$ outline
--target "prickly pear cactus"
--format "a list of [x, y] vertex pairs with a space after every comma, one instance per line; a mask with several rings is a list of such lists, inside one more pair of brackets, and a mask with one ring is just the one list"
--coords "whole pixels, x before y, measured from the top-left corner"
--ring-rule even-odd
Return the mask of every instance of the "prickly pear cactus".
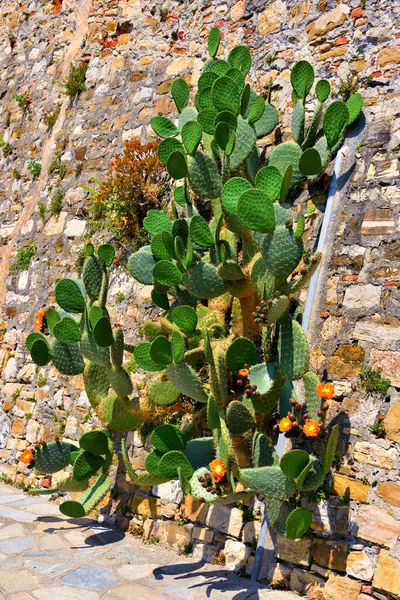
[[[330, 427], [325, 418], [334, 386], [321, 383], [309, 369], [309, 348], [301, 323], [301, 309], [296, 296], [317, 270], [321, 256], [304, 247], [305, 219], [301, 213], [294, 217], [290, 207], [299, 186], [320, 178], [343, 140], [347, 127], [356, 120], [363, 106], [359, 93], [346, 103], [336, 100], [325, 106], [331, 91], [327, 80], [315, 82], [313, 67], [303, 60], [292, 68], [293, 106], [291, 128], [293, 138], [275, 146], [262, 162], [262, 137], [274, 132], [280, 116], [271, 102], [271, 86], [266, 97], [257, 94], [246, 81], [252, 62], [248, 48], [239, 45], [224, 56], [219, 50], [221, 35], [215, 27], [208, 37], [209, 59], [204, 65], [195, 91], [181, 77], [172, 82], [171, 92], [179, 117], [176, 121], [158, 114], [150, 123], [159, 140], [158, 156], [176, 184], [169, 212], [150, 210], [143, 222], [149, 243], [129, 257], [128, 270], [139, 283], [153, 286], [152, 299], [163, 315], [156, 321], [143, 323], [144, 340], [135, 347], [125, 342], [122, 327], [111, 322], [106, 306], [109, 268], [113, 260], [113, 249], [105, 244], [96, 251], [89, 244], [81, 281], [65, 278], [56, 284], [55, 297], [60, 309], [48, 308], [44, 333], [30, 333], [26, 343], [35, 363], [42, 366], [51, 363], [66, 376], [83, 373], [87, 394], [106, 430], [85, 433], [77, 450], [64, 445], [38, 449], [35, 461], [46, 472], [72, 464], [72, 477], [60, 486], [73, 491], [97, 477], [78, 502], [66, 501], [60, 506], [63, 513], [74, 518], [87, 514], [107, 492], [111, 484], [107, 476], [113, 450], [109, 434], [134, 429], [150, 415], [166, 421], [169, 414], [192, 413], [192, 422], [183, 429], [166, 422], [153, 429], [151, 440], [154, 449], [147, 456], [145, 472], [134, 472], [123, 440], [122, 458], [134, 487], [146, 487], [178, 479], [184, 493], [209, 503], [231, 503], [258, 493], [264, 497], [271, 522], [281, 534], [293, 539], [304, 535], [311, 523], [311, 513], [301, 506], [301, 496], [322, 486], [334, 462], [339, 426]], [[145, 389], [138, 398], [123, 363], [127, 352], [132, 352], [137, 367], [149, 373]], [[279, 431], [292, 438], [294, 448], [278, 458], [275, 447]], [[306, 119], [306, 99], [315, 88], [315, 110], [311, 119]], [[199, 198], [210, 201], [211, 220], [200, 208]], [[318, 455], [314, 455], [312, 442], [318, 438]], [[292, 381], [299, 383], [296, 397]]]

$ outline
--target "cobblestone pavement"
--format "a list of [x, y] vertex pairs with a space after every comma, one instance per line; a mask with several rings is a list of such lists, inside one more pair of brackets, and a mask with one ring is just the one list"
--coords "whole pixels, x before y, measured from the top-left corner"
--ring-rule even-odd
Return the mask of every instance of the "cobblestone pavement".
[[106, 599], [170, 600], [174, 599], [197, 600], [205, 599], [242, 600], [294, 600], [299, 597], [289, 592], [271, 591], [260, 585], [251, 586], [249, 581], [216, 566], [197, 562], [193, 559], [178, 555], [172, 550], [155, 545], [145, 545], [135, 538], [120, 531], [101, 526], [93, 519], [68, 519], [61, 515], [56, 504], [49, 502], [46, 496], [31, 497], [5, 484], [0, 484], [0, 600], [89, 600]]

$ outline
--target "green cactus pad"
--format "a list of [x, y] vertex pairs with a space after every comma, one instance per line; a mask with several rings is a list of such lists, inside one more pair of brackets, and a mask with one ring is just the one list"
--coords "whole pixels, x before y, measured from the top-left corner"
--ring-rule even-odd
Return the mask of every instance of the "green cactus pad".
[[66, 343], [55, 340], [52, 345], [51, 352], [54, 365], [62, 374], [69, 375], [75, 375], [83, 373], [85, 367], [83, 358], [80, 350], [78, 344], [72, 343]]
[[97, 302], [94, 302], [90, 307], [89, 311], [88, 312], [88, 316], [90, 324], [91, 327], [94, 328], [98, 320], [104, 316], [104, 312], [102, 308], [99, 306]]
[[99, 503], [104, 498], [111, 488], [111, 479], [105, 474], [101, 474], [98, 478], [94, 484], [82, 495], [79, 501], [82, 503], [86, 514], [90, 514]]
[[108, 347], [112, 345], [114, 341], [112, 329], [110, 321], [108, 317], [105, 316], [98, 319], [93, 329], [93, 337], [97, 345], [101, 347]]
[[232, 401], [228, 406], [226, 414], [226, 423], [229, 430], [232, 435], [239, 435], [247, 432], [255, 427], [255, 422], [251, 413], [241, 401]]
[[275, 223], [274, 209], [272, 200], [268, 197], [266, 193], [258, 189], [251, 189], [242, 193], [238, 201], [237, 208], [237, 214], [240, 221], [243, 225], [253, 231], [264, 233], [271, 233], [274, 231]]
[[165, 377], [164, 374], [151, 380], [148, 385], [147, 391], [147, 395], [151, 403], [155, 406], [170, 406], [174, 404], [178, 401], [181, 394]]
[[98, 365], [88, 361], [85, 366], [84, 375], [85, 390], [87, 394], [90, 404], [94, 407], [96, 407], [102, 399], [106, 398], [108, 394], [110, 385], [107, 372], [103, 365]]
[[[27, 346], [29, 342], [30, 347], [30, 351], [31, 357], [34, 363], [40, 366], [45, 366], [50, 361], [51, 357], [51, 352], [50, 347], [46, 339], [40, 334], [35, 332], [30, 334], [27, 339]], [[32, 336], [41, 336], [35, 338]]]
[[279, 112], [275, 107], [268, 103], [265, 103], [264, 111], [262, 115], [254, 124], [255, 131], [258, 138], [268, 135], [273, 131], [278, 124], [279, 120]]
[[80, 447], [85, 450], [92, 454], [97, 455], [101, 455], [107, 453], [108, 449], [108, 437], [103, 431], [99, 430], [92, 430], [82, 435], [79, 441]]
[[259, 120], [262, 116], [264, 112], [265, 107], [265, 103], [264, 99], [260, 96], [256, 96], [256, 97], [252, 103], [249, 112], [248, 117], [248, 121], [251, 125], [252, 124]]
[[273, 300], [273, 301], [269, 308], [267, 315], [268, 319], [268, 323], [271, 324], [276, 323], [287, 310], [288, 310], [290, 302], [288, 297], [283, 295]]
[[72, 518], [81, 518], [85, 516], [85, 510], [83, 506], [80, 502], [71, 500], [67, 500], [62, 503], [59, 507], [60, 512], [66, 516]]
[[170, 480], [174, 480], [179, 479], [178, 467], [182, 470], [184, 477], [188, 479], [192, 477], [194, 471], [189, 461], [183, 453], [178, 451], [170, 451], [163, 455], [161, 459], [159, 464], [159, 468], [160, 474]]
[[165, 483], [169, 480], [165, 478], [165, 477], [159, 474], [150, 474], [145, 472], [139, 474], [135, 483], [138, 487], [151, 487]]
[[286, 537], [293, 540], [300, 538], [307, 532], [311, 525], [312, 521], [312, 514], [310, 510], [303, 508], [299, 507], [295, 509], [288, 515], [286, 523]]
[[126, 446], [126, 442], [124, 438], [121, 441], [121, 453], [123, 460], [125, 466], [129, 477], [134, 482], [136, 481], [138, 477], [136, 473], [132, 467], [130, 462]]
[[320, 464], [316, 458], [310, 456], [310, 462], [312, 462], [312, 465], [301, 486], [302, 491], [309, 491], [317, 489], [322, 485], [323, 479], [323, 473], [322, 468]]
[[337, 100], [328, 105], [323, 117], [323, 128], [328, 147], [331, 149], [336, 145], [344, 133], [349, 121], [349, 110], [344, 102]]
[[184, 146], [179, 140], [174, 137], [169, 137], [162, 140], [159, 145], [157, 150], [158, 156], [161, 162], [166, 165], [170, 156], [174, 152], [179, 151], [183, 153], [184, 151]]
[[346, 104], [349, 114], [348, 121], [347, 125], [350, 126], [357, 119], [360, 114], [362, 110], [363, 104], [363, 99], [360, 93], [356, 93], [351, 95], [349, 99], [347, 100]]
[[215, 399], [209, 395], [207, 403], [207, 419], [208, 425], [211, 430], [220, 429], [220, 418], [219, 413]]
[[281, 189], [282, 181], [282, 176], [280, 171], [276, 167], [270, 166], [266, 166], [259, 170], [256, 176], [256, 187], [266, 193], [271, 200], [274, 201], [279, 198]]
[[292, 115], [291, 128], [293, 138], [300, 146], [303, 142], [304, 138], [305, 116], [305, 110], [303, 102], [300, 100], [298, 100], [294, 107]]
[[148, 473], [153, 475], [160, 474], [159, 466], [161, 458], [163, 457], [164, 453], [157, 450], [153, 450], [146, 456], [145, 466]]
[[292, 177], [291, 186], [295, 186], [301, 181], [302, 177], [299, 168], [299, 162], [302, 152], [301, 147], [294, 142], [284, 142], [274, 148], [268, 158], [268, 165], [277, 167], [283, 176], [288, 166], [291, 165], [292, 169]]
[[183, 277], [184, 284], [188, 292], [199, 299], [210, 299], [224, 294], [228, 289], [229, 283], [218, 276], [217, 270], [214, 265], [203, 262], [199, 262], [185, 273]]
[[199, 112], [197, 116], [197, 121], [201, 127], [204, 132], [208, 134], [214, 134], [215, 126], [215, 120], [218, 113], [215, 109], [204, 109]]
[[197, 326], [198, 319], [196, 311], [192, 307], [188, 306], [179, 306], [174, 308], [172, 312], [172, 319], [175, 324], [183, 331], [190, 334], [194, 332]]
[[83, 356], [93, 363], [97, 365], [107, 365], [109, 362], [109, 349], [106, 347], [101, 347], [97, 345], [92, 335], [85, 331], [84, 330], [80, 344], [80, 348]]
[[303, 377], [304, 388], [305, 392], [305, 400], [307, 407], [307, 413], [309, 414], [309, 418], [319, 421], [317, 413], [321, 408], [322, 401], [321, 397], [317, 394], [316, 389], [320, 382], [318, 377], [312, 372], [307, 372]]
[[198, 376], [192, 368], [184, 362], [174, 363], [167, 367], [167, 376], [170, 382], [183, 394], [199, 402], [206, 403], [208, 399], [207, 395]]
[[174, 362], [179, 362], [183, 361], [185, 354], [186, 347], [185, 342], [185, 337], [179, 331], [173, 331], [171, 338], [171, 346], [172, 354]]
[[280, 202], [285, 202], [291, 187], [292, 183], [292, 177], [293, 169], [291, 164], [289, 164], [283, 173], [282, 180], [280, 195], [280, 199], [279, 197]]
[[230, 52], [227, 59], [231, 66], [237, 69], [245, 75], [247, 75], [250, 70], [252, 63], [251, 55], [247, 47], [238, 45], [234, 47]]
[[[56, 323], [60, 321], [61, 317], [57, 310], [53, 307], [48, 308], [46, 314], [46, 319], [47, 327], [50, 333], [53, 334], [53, 328]], [[37, 335], [35, 334], [29, 334], [28, 338], [29, 338], [30, 335]], [[27, 338], [26, 344], [29, 342]]]
[[169, 174], [173, 179], [178, 180], [185, 178], [188, 174], [188, 167], [186, 157], [184, 153], [180, 151], [173, 151], [169, 157], [167, 163], [167, 170]]
[[153, 277], [156, 282], [164, 286], [169, 286], [167, 287], [178, 285], [182, 283], [182, 275], [178, 268], [171, 262], [166, 260], [162, 260], [157, 262], [153, 270]]
[[229, 111], [236, 115], [240, 112], [240, 91], [234, 81], [230, 77], [224, 76], [217, 79], [213, 84], [211, 96], [214, 107], [219, 111]]
[[124, 336], [123, 331], [121, 327], [117, 327], [113, 329], [113, 334], [114, 340], [113, 344], [110, 349], [111, 359], [114, 367], [121, 368], [123, 363], [124, 343]]
[[231, 68], [230, 64], [226, 61], [221, 59], [216, 59], [218, 60], [214, 60], [210, 63], [209, 70], [210, 71], [217, 74], [220, 77], [224, 76], [230, 69]]
[[82, 277], [85, 287], [86, 291], [88, 295], [91, 300], [97, 300], [100, 294], [103, 276], [103, 264], [98, 258], [93, 255], [88, 257], [85, 262], [82, 273]]
[[188, 103], [189, 99], [189, 87], [185, 80], [181, 78], [173, 80], [171, 87], [171, 94], [176, 106], [179, 113], [181, 113]]
[[68, 278], [57, 281], [55, 288], [55, 294], [56, 300], [60, 307], [66, 311], [72, 313], [81, 313], [85, 310], [86, 304], [86, 299], [83, 287], [80, 281]]
[[147, 342], [142, 342], [135, 347], [134, 354], [134, 358], [137, 365], [142, 368], [148, 371], [159, 371], [164, 370], [165, 366], [154, 362], [150, 355], [150, 350], [151, 344]]
[[278, 351], [279, 367], [283, 375], [292, 380], [299, 379], [306, 373], [309, 363], [309, 350], [306, 336], [300, 324], [292, 318], [289, 314], [285, 314], [279, 321], [279, 330]]
[[329, 435], [328, 439], [326, 443], [322, 471], [323, 475], [327, 475], [331, 468], [335, 457], [337, 444], [339, 436], [339, 425], [335, 424], [332, 428]]
[[151, 297], [154, 304], [159, 307], [166, 311], [169, 310], [169, 302], [167, 294], [162, 292], [157, 292], [157, 291], [153, 289], [151, 293]]
[[222, 202], [224, 209], [231, 213], [235, 215], [237, 214], [237, 207], [238, 201], [242, 193], [251, 189], [253, 189], [249, 181], [243, 178], [237, 177], [233, 177], [226, 182], [222, 190], [221, 197]]
[[328, 80], [319, 80], [316, 85], [315, 89], [315, 93], [319, 102], [323, 103], [327, 100], [330, 94], [331, 90], [330, 84]]
[[322, 115], [322, 104], [318, 103], [315, 110], [311, 123], [308, 128], [306, 136], [301, 146], [303, 150], [305, 150], [310, 147], [315, 143], [319, 128]]
[[157, 259], [162, 260], [170, 260], [170, 258], [175, 257], [175, 253], [174, 249], [173, 240], [171, 234], [167, 232], [164, 232], [159, 234], [152, 236], [151, 243], [151, 248], [153, 256]]
[[189, 461], [193, 469], [198, 469], [202, 467], [207, 467], [214, 458], [215, 456], [214, 441], [212, 437], [194, 439], [188, 442], [183, 452], [186, 457]]
[[314, 81], [314, 71], [312, 65], [308, 62], [303, 60], [296, 63], [291, 71], [290, 81], [298, 99], [304, 100], [310, 91]]
[[119, 398], [120, 397], [122, 399], [128, 397], [132, 393], [133, 389], [131, 379], [128, 373], [122, 368], [117, 368], [113, 365], [107, 368], [107, 375], [111, 386]]
[[57, 486], [58, 490], [65, 492], [78, 492], [87, 490], [88, 482], [79, 482], [75, 480], [72, 475], [58, 482]]
[[172, 362], [172, 353], [171, 344], [167, 337], [162, 335], [155, 338], [152, 342], [150, 346], [149, 354], [151, 359], [157, 364], [161, 364], [167, 366]]
[[298, 219], [295, 231], [295, 235], [296, 239], [299, 239], [303, 236], [305, 228], [305, 220], [304, 215], [300, 214], [298, 217]]
[[296, 239], [294, 233], [285, 226], [277, 226], [272, 236], [266, 236], [262, 248], [262, 255], [268, 269], [278, 280], [285, 281], [290, 274], [296, 269], [302, 257], [303, 251], [303, 245], [302, 240]]
[[300, 450], [297, 449], [286, 452], [281, 458], [279, 466], [288, 479], [296, 479], [306, 467], [309, 463], [309, 454], [304, 450]]
[[198, 81], [198, 90], [201, 91], [207, 88], [211, 88], [213, 84], [218, 78], [218, 74], [210, 71], [205, 71], [207, 72], [203, 72]]
[[257, 468], [241, 469], [239, 475], [239, 480], [247, 487], [264, 496], [277, 499], [282, 497], [287, 498], [291, 496], [295, 490], [295, 486], [293, 482], [287, 478], [279, 467], [261, 467]]
[[215, 116], [214, 126], [217, 127], [219, 123], [224, 123], [228, 125], [230, 134], [236, 132], [237, 126], [237, 118], [232, 112], [228, 111], [222, 111], [217, 113], [216, 118]]
[[296, 486], [298, 490], [301, 490], [304, 482], [308, 474], [311, 470], [313, 467], [313, 461], [309, 460], [308, 464], [305, 467], [301, 472], [295, 479]]
[[200, 125], [195, 121], [189, 121], [183, 126], [181, 134], [183, 142], [186, 150], [188, 154], [193, 155], [196, 151], [201, 141], [202, 137], [202, 129]]
[[238, 337], [229, 346], [226, 353], [226, 359], [227, 367], [232, 373], [237, 374], [239, 370], [243, 368], [246, 363], [249, 368], [258, 363], [258, 355], [256, 346], [251, 340], [245, 337]]
[[76, 481], [86, 481], [92, 477], [105, 463], [104, 458], [97, 456], [85, 451], [85, 452], [79, 454], [74, 463], [73, 468], [73, 476]]
[[230, 157], [231, 171], [233, 172], [237, 170], [241, 165], [250, 155], [253, 151], [256, 141], [256, 135], [253, 129], [244, 118], [240, 117], [238, 119], [238, 124], [236, 132], [236, 137], [234, 149]]
[[120, 432], [130, 431], [134, 429], [143, 421], [143, 417], [134, 407], [134, 406], [126, 401], [122, 400], [115, 395], [112, 395], [102, 401], [98, 409], [100, 418], [103, 424], [113, 431]]
[[182, 434], [178, 427], [168, 424], [163, 424], [152, 431], [150, 439], [152, 444], [157, 451], [165, 453], [173, 450], [182, 451], [185, 447], [186, 444]]
[[257, 396], [251, 397], [251, 401], [256, 411], [261, 413], [265, 413], [269, 412], [276, 407], [279, 398], [280, 390], [282, 386], [282, 375], [277, 371], [276, 366], [272, 363], [268, 363], [266, 364], [257, 364], [250, 368], [249, 377], [249, 381], [251, 385], [257, 385], [257, 391], [261, 395]]
[[323, 167], [321, 161], [321, 157], [318, 151], [314, 148], [308, 148], [303, 153], [300, 158], [299, 163], [299, 168], [302, 174], [310, 177], [311, 176], [320, 175], [323, 171]]
[[189, 229], [187, 221], [183, 218], [178, 218], [180, 219], [176, 219], [173, 223], [172, 234], [173, 237], [179, 236], [181, 238], [185, 245], [187, 244]]
[[152, 254], [150, 246], [142, 247], [142, 248], [131, 256], [128, 261], [128, 268], [133, 277], [140, 283], [147, 285], [152, 284], [152, 275], [154, 267], [156, 263]]
[[70, 453], [77, 450], [76, 446], [66, 442], [56, 441], [43, 445], [41, 445], [36, 449], [34, 463], [35, 469], [40, 473], [54, 473], [63, 469], [69, 464]]
[[221, 37], [221, 33], [218, 27], [213, 27], [210, 31], [208, 35], [207, 45], [208, 47], [208, 52], [213, 59], [216, 55], [218, 51], [220, 43]]
[[213, 246], [215, 242], [213, 236], [207, 223], [204, 218], [197, 214], [192, 217], [189, 224], [189, 232], [193, 242], [202, 248], [209, 248]]
[[150, 124], [156, 134], [162, 138], [175, 137], [179, 132], [178, 128], [176, 127], [174, 123], [165, 117], [161, 116], [156, 116], [151, 119]]
[[194, 102], [195, 100], [196, 109], [199, 111], [206, 109], [214, 109], [214, 104], [213, 106], [211, 91], [212, 93], [212, 87], [208, 88], [205, 88], [200, 91], [198, 91], [195, 97]]
[[[219, 496], [215, 492], [216, 489], [213, 477], [210, 471], [207, 467], [203, 467], [196, 470], [190, 480], [191, 490], [191, 494], [195, 499], [202, 500], [210, 504], [215, 503], [219, 500]], [[207, 492], [206, 488], [201, 485], [199, 478], [204, 478], [205, 474], [206, 474], [210, 477], [207, 481], [207, 487], [212, 489], [215, 493]]]
[[97, 254], [102, 263], [104, 263], [107, 267], [111, 266], [115, 257], [115, 251], [112, 245], [108, 244], [102, 244], [98, 249]]
[[253, 466], [256, 467], [273, 466], [277, 460], [273, 445], [270, 439], [265, 435], [260, 432], [256, 431], [253, 436], [252, 445], [252, 450]]
[[234, 81], [240, 92], [242, 92], [243, 89], [245, 85], [245, 75], [240, 71], [236, 68], [231, 68], [230, 70], [226, 72], [225, 76], [230, 78]]
[[219, 276], [226, 280], [233, 281], [238, 281], [243, 280], [245, 276], [241, 268], [235, 260], [231, 260], [229, 259], [219, 266], [217, 271]]
[[195, 107], [190, 106], [192, 107], [186, 107], [182, 112], [179, 117], [179, 130], [181, 131], [185, 123], [189, 121], [193, 121], [197, 120], [197, 116], [198, 112]]
[[190, 185], [194, 193], [199, 196], [205, 198], [214, 198], [220, 195], [222, 183], [218, 168], [214, 160], [206, 154], [202, 152], [196, 152], [193, 157], [189, 157], [189, 163], [188, 172]]

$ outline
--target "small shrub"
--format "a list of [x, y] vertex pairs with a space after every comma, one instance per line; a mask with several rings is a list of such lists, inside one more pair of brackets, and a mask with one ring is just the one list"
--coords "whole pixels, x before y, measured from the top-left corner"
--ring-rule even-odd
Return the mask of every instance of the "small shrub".
[[39, 374], [37, 380], [37, 385], [39, 388], [43, 387], [46, 383], [47, 382], [47, 378], [40, 373]]
[[17, 254], [15, 263], [11, 267], [12, 270], [24, 270], [28, 269], [31, 260], [36, 253], [37, 247], [35, 242], [30, 242], [27, 247], [22, 247], [17, 249]]
[[52, 128], [55, 124], [57, 120], [60, 113], [61, 107], [61, 105], [57, 105], [54, 111], [47, 114], [44, 119], [44, 122], [47, 127]]
[[13, 95], [13, 99], [24, 108], [25, 108], [32, 103], [32, 99], [30, 95], [27, 93], [20, 93], [22, 94], [17, 94]]
[[16, 169], [13, 169], [12, 176], [13, 174], [14, 179], [19, 180], [23, 177], [22, 176], [20, 172]]
[[63, 200], [65, 195], [65, 191], [61, 188], [57, 188], [56, 192], [53, 195], [51, 199], [49, 210], [52, 216], [58, 218], [63, 208]]
[[146, 233], [142, 227], [143, 219], [150, 208], [162, 208], [166, 206], [167, 187], [163, 181], [163, 169], [157, 155], [157, 144], [153, 142], [143, 145], [137, 140], [133, 140], [126, 143], [123, 156], [116, 156], [104, 182], [95, 181], [98, 185], [97, 189], [90, 186], [81, 186], [89, 192], [88, 212], [92, 227], [104, 227], [108, 229], [120, 240], [132, 240], [134, 247], [139, 247], [149, 242]]
[[373, 370], [369, 365], [360, 375], [361, 388], [368, 392], [376, 392], [384, 396], [386, 395], [388, 390], [391, 385], [391, 380], [387, 378], [382, 377], [379, 370]]
[[38, 202], [38, 208], [40, 217], [43, 223], [47, 222], [46, 221], [46, 219], [45, 212], [46, 214], [46, 209], [45, 205], [41, 202]]
[[116, 297], [116, 303], [120, 303], [124, 301], [125, 299], [125, 295], [120, 291], [118, 291]]
[[65, 91], [66, 95], [72, 98], [79, 96], [82, 92], [86, 90], [85, 79], [86, 81], [86, 74], [88, 67], [88, 63], [84, 62], [77, 67], [71, 65], [69, 74], [68, 79], [65, 84]]
[[56, 151], [53, 157], [50, 165], [48, 171], [49, 175], [55, 172], [57, 172], [59, 177], [60, 182], [65, 176], [66, 172], [66, 167], [63, 165], [62, 160], [62, 152], [63, 151], [60, 150]]
[[338, 93], [342, 97], [344, 101], [348, 100], [351, 95], [357, 92], [358, 88], [358, 75], [351, 72], [346, 79], [342, 80], [339, 86]]
[[5, 142], [2, 135], [0, 133], [0, 149], [2, 150], [3, 154], [5, 157], [9, 157], [13, 152], [13, 148], [12, 147], [9, 143]]
[[39, 176], [41, 172], [41, 163], [30, 160], [29, 160], [27, 164], [27, 168], [28, 170], [34, 178], [39, 177]]
[[276, 54], [271, 54], [271, 53], [266, 56], [265, 61], [269, 64], [275, 61], [277, 57]]

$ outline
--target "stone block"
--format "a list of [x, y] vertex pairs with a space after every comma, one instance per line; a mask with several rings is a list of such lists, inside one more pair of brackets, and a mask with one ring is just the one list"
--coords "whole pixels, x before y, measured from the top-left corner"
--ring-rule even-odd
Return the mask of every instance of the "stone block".
[[191, 543], [193, 526], [192, 524], [187, 524], [182, 526], [177, 523], [169, 521], [161, 522], [156, 531], [152, 532], [152, 537], [158, 537], [162, 543], [179, 549]]
[[400, 64], [400, 46], [396, 45], [381, 49], [378, 54], [378, 60], [377, 62], [378, 66], [383, 67], [389, 64]]
[[400, 321], [394, 317], [383, 317], [377, 314], [358, 320], [353, 331], [353, 338], [357, 340], [370, 342], [374, 344], [376, 348], [380, 348], [384, 349], [386, 345], [390, 345], [400, 341]]
[[358, 551], [350, 552], [347, 559], [346, 570], [346, 574], [357, 579], [365, 581], [371, 581], [374, 574], [374, 568], [372, 563], [367, 553], [363, 550], [364, 551]]
[[210, 543], [213, 541], [214, 533], [210, 530], [204, 527], [200, 527], [196, 526], [193, 529], [193, 538], [200, 541], [208, 543]]
[[388, 481], [389, 482], [378, 483], [375, 493], [386, 503], [396, 507], [400, 507], [400, 485], [394, 482]]
[[380, 369], [382, 377], [390, 378], [392, 384], [396, 387], [400, 387], [400, 352], [376, 350], [374, 347], [371, 351], [369, 366], [374, 369]]
[[311, 545], [311, 540], [306, 537], [296, 540], [291, 540], [282, 536], [278, 535], [276, 543], [276, 555], [278, 559], [293, 563], [294, 564], [304, 566], [309, 566], [311, 559], [310, 553]]
[[217, 504], [210, 506], [206, 521], [206, 525], [225, 534], [238, 538], [240, 537], [241, 530], [243, 523], [243, 512], [239, 509]]
[[225, 560], [225, 568], [229, 570], [237, 572], [245, 566], [248, 558], [250, 557], [251, 550], [248, 546], [241, 542], [230, 539], [228, 539], [225, 544], [224, 548]]
[[308, 594], [311, 590], [316, 591], [318, 588], [323, 589], [325, 582], [323, 578], [308, 571], [297, 568], [294, 568], [290, 575], [290, 589], [301, 594]]
[[313, 540], [311, 548], [311, 554], [314, 560], [317, 564], [327, 568], [345, 572], [346, 570], [346, 563], [348, 551], [348, 543], [340, 542], [317, 538]]
[[394, 548], [397, 542], [398, 537], [400, 534], [400, 521], [395, 519], [385, 510], [376, 506], [365, 506], [360, 508], [354, 519], [354, 525], [352, 530], [352, 534], [362, 539], [390, 548]]
[[400, 401], [390, 408], [385, 417], [385, 422], [386, 435], [388, 439], [398, 442], [400, 442]]
[[258, 14], [258, 30], [259, 34], [263, 36], [268, 34], [279, 29], [286, 19], [286, 4], [281, 0], [276, 0], [273, 2], [266, 8], [262, 12]]
[[342, 576], [331, 573], [324, 589], [323, 594], [323, 600], [357, 600], [358, 597], [361, 591], [361, 583], [344, 576]]
[[332, 492], [340, 496], [347, 496], [354, 500], [361, 502], [367, 502], [368, 494], [371, 487], [370, 485], [364, 485], [361, 481], [357, 480], [335, 473], [333, 477]]
[[128, 506], [133, 513], [138, 514], [155, 519], [161, 519], [161, 502], [158, 498], [151, 496], [147, 496], [140, 494], [136, 494], [130, 501]]
[[234, 22], [241, 20], [243, 18], [245, 11], [246, 4], [246, 0], [238, 0], [232, 7], [230, 10], [230, 19]]
[[358, 462], [385, 469], [393, 469], [393, 461], [395, 461], [397, 457], [397, 452], [395, 448], [393, 448], [386, 450], [376, 444], [371, 444], [367, 442], [357, 442], [354, 447], [354, 457]]
[[393, 557], [390, 556], [389, 552], [385, 550], [381, 550], [379, 557], [379, 563], [373, 579], [373, 587], [380, 591], [392, 594], [396, 597], [400, 597], [400, 562]]
[[181, 515], [191, 521], [201, 523], [205, 523], [209, 508], [209, 505], [205, 503], [201, 503], [200, 501], [195, 499], [190, 495], [186, 495], [181, 506]]
[[343, 302], [344, 308], [363, 310], [374, 307], [379, 305], [381, 290], [380, 286], [375, 286], [371, 284], [358, 284], [349, 286], [346, 290]]
[[254, 539], [258, 539], [261, 527], [261, 521], [248, 521], [244, 526], [243, 530], [242, 539], [244, 543], [251, 544], [253, 543]]
[[307, 25], [306, 30], [310, 41], [312, 41], [332, 30], [338, 27], [343, 23], [348, 20], [350, 9], [346, 4], [340, 4], [335, 8], [325, 13], [318, 18]]
[[366, 236], [371, 235], [385, 235], [394, 233], [395, 229], [395, 222], [393, 216], [393, 211], [389, 209], [373, 209], [365, 212], [361, 228], [361, 234]]
[[342, 344], [335, 352], [328, 361], [327, 369], [329, 378], [345, 379], [345, 378], [358, 376], [362, 370], [364, 361], [365, 353], [364, 349], [357, 345], [347, 344]]
[[336, 533], [344, 537], [348, 536], [353, 513], [352, 509], [348, 506], [340, 506], [335, 509], [335, 522], [334, 529]]

